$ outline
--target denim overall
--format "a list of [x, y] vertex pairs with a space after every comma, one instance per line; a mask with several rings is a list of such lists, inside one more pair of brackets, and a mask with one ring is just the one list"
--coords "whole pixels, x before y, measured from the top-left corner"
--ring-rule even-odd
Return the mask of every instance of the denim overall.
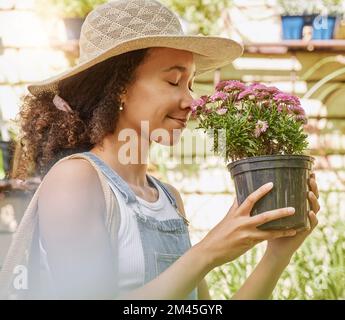
[[[83, 154], [90, 158], [99, 168], [103, 173], [109, 182], [111, 187], [115, 187], [122, 195], [127, 205], [133, 208], [138, 225], [144, 255], [145, 267], [145, 277], [144, 284], [148, 283], [164, 271], [188, 250], [191, 246], [187, 224], [185, 219], [178, 209], [176, 201], [174, 197], [164, 184], [154, 177], [147, 174], [148, 182], [153, 186], [157, 184], [161, 187], [170, 202], [175, 208], [180, 218], [164, 220], [160, 221], [152, 217], [143, 214], [141, 210], [141, 206], [134, 192], [124, 180], [102, 160], [94, 154], [90, 152], [83, 152]], [[197, 289], [195, 288], [186, 299], [193, 300], [197, 299]]]

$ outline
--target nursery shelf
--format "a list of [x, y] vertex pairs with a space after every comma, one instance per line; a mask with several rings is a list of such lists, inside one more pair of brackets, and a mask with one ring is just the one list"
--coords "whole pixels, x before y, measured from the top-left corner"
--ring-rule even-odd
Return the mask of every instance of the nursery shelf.
[[244, 43], [244, 48], [246, 52], [251, 53], [277, 54], [284, 54], [288, 52], [301, 51], [322, 51], [341, 52], [345, 52], [345, 40], [313, 40], [309, 41], [303, 40], [285, 40], [278, 42]]
[[[244, 43], [245, 52], [250, 53], [277, 54], [284, 54], [288, 52], [299, 51], [322, 51], [341, 52], [345, 52], [345, 40], [314, 40], [310, 41], [300, 40], [285, 40], [280, 42], [271, 42], [249, 43]], [[61, 50], [78, 55], [79, 51], [78, 40], [68, 40], [63, 42], [59, 41], [55, 41], [51, 43], [51, 47], [57, 49]]]

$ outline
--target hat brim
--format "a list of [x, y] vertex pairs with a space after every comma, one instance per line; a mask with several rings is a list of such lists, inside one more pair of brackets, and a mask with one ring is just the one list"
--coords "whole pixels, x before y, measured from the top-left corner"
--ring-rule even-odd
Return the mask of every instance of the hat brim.
[[28, 89], [31, 94], [36, 95], [46, 91], [58, 93], [58, 83], [63, 80], [79, 73], [111, 57], [135, 50], [153, 47], [164, 47], [185, 50], [193, 53], [196, 67], [196, 76], [224, 66], [230, 63], [238, 57], [242, 55], [243, 51], [243, 47], [238, 42], [226, 38], [210, 36], [200, 36], [182, 35], [184, 36], [155, 35], [135, 38], [118, 44], [102, 53], [84, 62], [80, 63], [66, 71], [42, 81], [28, 85]]

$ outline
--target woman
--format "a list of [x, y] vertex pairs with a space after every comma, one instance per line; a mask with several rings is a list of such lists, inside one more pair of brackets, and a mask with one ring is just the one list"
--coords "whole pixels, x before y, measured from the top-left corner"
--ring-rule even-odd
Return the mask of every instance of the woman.
[[[33, 161], [36, 165], [36, 172], [44, 176], [38, 197], [38, 205], [40, 257], [49, 280], [52, 297], [61, 298], [176, 299], [210, 299], [204, 276], [213, 268], [235, 259], [261, 241], [268, 240], [267, 251], [254, 271], [234, 297], [238, 299], [259, 299], [268, 298], [281, 274], [289, 262], [293, 254], [317, 224], [316, 214], [319, 209], [317, 187], [314, 175], [310, 180], [311, 191], [308, 196], [313, 210], [310, 214], [311, 229], [297, 234], [294, 230], [280, 231], [260, 231], [257, 226], [268, 221], [294, 214], [287, 208], [278, 209], [253, 217], [248, 216], [253, 204], [271, 190], [272, 185], [265, 185], [250, 195], [240, 207], [235, 201], [226, 216], [198, 243], [191, 248], [181, 195], [173, 186], [163, 183], [147, 174], [147, 160], [152, 140], [168, 146], [176, 143], [191, 113], [191, 91], [195, 75], [217, 68], [230, 62], [241, 54], [242, 46], [231, 40], [214, 37], [184, 36], [176, 15], [154, 0], [117, 0], [98, 7], [89, 15], [83, 25], [80, 42], [81, 56], [79, 64], [69, 72], [28, 87], [33, 96], [26, 96], [21, 114], [23, 136], [22, 143], [26, 148], [23, 175], [30, 169], [25, 162]], [[100, 180], [95, 168], [100, 169], [105, 176], [118, 202], [120, 221], [116, 238], [118, 249], [116, 258], [104, 219], [106, 206]], [[63, 156], [82, 152], [84, 158], [67, 158], [57, 163]]]

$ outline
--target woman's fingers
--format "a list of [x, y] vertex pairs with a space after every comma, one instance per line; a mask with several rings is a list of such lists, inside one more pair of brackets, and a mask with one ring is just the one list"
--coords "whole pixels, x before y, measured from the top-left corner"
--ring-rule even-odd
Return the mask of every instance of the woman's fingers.
[[318, 202], [318, 200], [315, 194], [311, 191], [308, 192], [308, 197], [311, 207], [311, 209], [315, 212], [313, 213], [317, 213], [320, 209], [320, 206]]
[[239, 215], [243, 215], [248, 216], [253, 207], [258, 200], [259, 200], [271, 190], [273, 186], [272, 182], [265, 184], [256, 190], [248, 196], [245, 200], [239, 207], [237, 211], [238, 216]]
[[310, 176], [309, 183], [310, 190], [314, 193], [317, 199], [319, 198], [319, 194], [318, 187], [316, 182], [315, 175], [313, 172]]
[[296, 235], [297, 231], [294, 229], [289, 229], [287, 230], [272, 230], [258, 231], [256, 234], [256, 239], [260, 241], [276, 239], [276, 238], [287, 237], [291, 237]]
[[236, 210], [238, 208], [238, 204], [237, 197], [235, 197], [234, 201], [230, 210]]
[[238, 202], [236, 196], [234, 200], [234, 201], [231, 207], [228, 212], [229, 213], [227, 214], [232, 216], [234, 213], [235, 215], [235, 213], [238, 208]]
[[296, 210], [292, 207], [288, 207], [286, 208], [282, 208], [269, 211], [250, 217], [250, 225], [257, 226], [261, 225], [268, 222], [281, 218], [287, 217], [293, 215], [295, 211]]
[[309, 214], [310, 227], [310, 231], [311, 231], [317, 226], [318, 222], [318, 220], [315, 213], [316, 212], [310, 211]]

